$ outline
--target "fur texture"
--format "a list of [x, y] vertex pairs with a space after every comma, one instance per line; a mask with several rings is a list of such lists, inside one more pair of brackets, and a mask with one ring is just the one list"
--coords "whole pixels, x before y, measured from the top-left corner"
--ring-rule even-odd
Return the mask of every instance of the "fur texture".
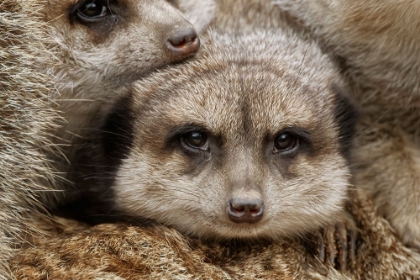
[[182, 12], [184, 16], [194, 27], [200, 33], [205, 32], [207, 28], [214, 20], [217, 9], [218, 6], [214, 0], [202, 0], [198, 1], [194, 0], [170, 0], [169, 2], [173, 3], [174, 6]]
[[280, 7], [291, 14], [299, 22], [309, 30], [311, 35], [320, 41], [325, 47], [342, 61], [343, 71], [349, 78], [356, 89], [355, 96], [361, 105], [363, 116], [358, 126], [358, 134], [355, 152], [355, 171], [356, 185], [366, 190], [372, 197], [379, 213], [388, 219], [404, 242], [420, 249], [420, 78], [420, 60], [418, 54], [420, 46], [420, 37], [417, 31], [420, 26], [418, 15], [420, 11], [420, 4], [416, 1], [368, 1], [332, 0], [314, 1], [308, 0], [290, 1], [274, 1]]
[[[161, 227], [146, 228], [115, 225], [101, 225], [90, 229], [80, 230], [87, 226], [72, 223], [58, 224], [56, 220], [46, 222], [41, 219], [37, 228], [47, 229], [51, 225], [51, 236], [45, 239], [39, 235], [34, 235], [34, 247], [22, 248], [11, 263], [13, 271], [18, 279], [44, 279], [48, 277], [56, 279], [143, 279], [148, 278], [179, 279], [198, 278], [231, 279], [258, 278], [262, 279], [273, 278], [282, 278], [333, 279], [347, 279], [333, 269], [311, 259], [312, 253], [307, 256], [303, 247], [294, 241], [286, 240], [267, 246], [256, 244], [239, 248], [234, 243], [230, 246], [202, 245], [194, 245], [195, 241], [187, 239], [172, 229]], [[358, 224], [363, 241], [359, 247], [358, 257], [353, 270], [349, 270], [349, 277], [356, 279], [416, 279], [420, 277], [418, 264], [420, 259], [418, 254], [404, 247], [395, 237], [387, 222], [375, 215], [368, 198], [361, 194], [353, 198], [354, 205], [350, 204], [350, 210]], [[147, 256], [138, 253], [148, 248], [152, 244]], [[171, 257], [172, 263], [166, 260], [165, 255]], [[250, 10], [248, 14], [253, 14], [256, 10]], [[62, 230], [67, 234], [59, 235]], [[261, 13], [267, 12], [262, 8]], [[94, 244], [86, 242], [92, 240]]]
[[6, 263], [17, 243], [29, 232], [38, 230], [30, 225], [32, 210], [40, 206], [38, 200], [39, 192], [51, 190], [52, 183], [57, 179], [44, 153], [56, 153], [51, 143], [50, 132], [56, 128], [55, 122], [60, 119], [57, 113], [51, 109], [50, 95], [55, 94], [54, 85], [50, 81], [49, 76], [38, 68], [38, 64], [48, 65], [48, 61], [53, 62], [54, 50], [46, 51], [52, 42], [39, 23], [40, 19], [35, 11], [41, 8], [40, 4], [5, 0], [0, 2], [0, 141], [0, 279], [12, 279]]
[[[321, 263], [296, 240], [281, 239], [273, 243], [256, 243], [208, 244], [189, 239], [173, 229], [158, 225], [142, 226], [135, 226], [116, 224], [105, 224], [80, 230], [84, 225], [75, 226], [73, 221], [64, 221], [52, 227], [55, 237], [36, 240], [37, 246], [21, 250], [11, 262], [12, 269], [18, 279], [44, 279], [48, 277], [54, 279], [210, 279], [418, 279], [420, 275], [420, 255], [408, 249], [393, 235], [393, 231], [385, 220], [375, 215], [373, 206], [367, 197], [360, 193], [354, 195], [348, 209], [358, 223], [363, 241], [359, 241], [356, 262], [349, 265], [348, 273], [340, 273], [331, 267]], [[346, 253], [337, 247], [338, 254]], [[56, 229], [65, 232], [57, 235]]]

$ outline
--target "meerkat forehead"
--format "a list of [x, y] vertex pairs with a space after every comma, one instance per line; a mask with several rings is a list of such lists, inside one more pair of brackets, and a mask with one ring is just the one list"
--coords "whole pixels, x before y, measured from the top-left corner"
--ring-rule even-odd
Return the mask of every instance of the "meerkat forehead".
[[[160, 118], [159, 125], [177, 126], [177, 124], [196, 124], [218, 134], [241, 136], [248, 136], [256, 134], [263, 136], [275, 134], [283, 128], [292, 127], [302, 127], [315, 134], [320, 130], [330, 131], [326, 134], [336, 139], [338, 130], [334, 114], [339, 88], [343, 86], [333, 67], [314, 45], [304, 43], [293, 37], [289, 38], [280, 32], [269, 33], [264, 31], [246, 36], [228, 34], [214, 38], [210, 35], [209, 43], [197, 59], [184, 66], [166, 71], [138, 83], [135, 88], [135, 105], [140, 115], [138, 119], [145, 123], [148, 118]], [[320, 60], [318, 64], [313, 63], [314, 59]], [[158, 83], [157, 80], [165, 80], [165, 83]], [[283, 44], [288, 39], [288, 44]], [[262, 42], [260, 38], [265, 38]]]
[[116, 142], [122, 141], [125, 152], [120, 162], [113, 187], [117, 208], [131, 215], [154, 219], [177, 228], [187, 233], [204, 237], [226, 238], [263, 236], [272, 238], [302, 233], [332, 220], [342, 207], [350, 175], [340, 138], [351, 134], [352, 125], [344, 126], [353, 116], [350, 109], [343, 111], [345, 98], [338, 97], [343, 86], [333, 67], [315, 46], [279, 31], [256, 31], [252, 34], [240, 35], [231, 34], [219, 35], [210, 33], [208, 44], [197, 58], [183, 65], [169, 68], [137, 83], [113, 114], [112, 123], [105, 128], [113, 136], [107, 139]]

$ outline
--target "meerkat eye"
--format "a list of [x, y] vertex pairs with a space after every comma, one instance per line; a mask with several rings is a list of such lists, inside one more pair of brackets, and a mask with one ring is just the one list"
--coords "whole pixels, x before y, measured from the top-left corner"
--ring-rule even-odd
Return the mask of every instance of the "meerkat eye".
[[282, 132], [284, 133], [281, 133], [275, 138], [274, 143], [273, 153], [279, 153], [294, 150], [299, 144], [299, 137], [291, 133], [287, 132]]
[[102, 2], [104, 1], [98, 0], [88, 0], [84, 2], [77, 8], [76, 13], [77, 18], [83, 23], [90, 23], [98, 21], [110, 14], [109, 7]]
[[197, 131], [191, 131], [193, 132], [188, 132], [182, 135], [181, 137], [181, 141], [184, 146], [186, 146], [186, 148], [190, 148], [202, 150], [208, 150], [208, 137], [206, 133]]

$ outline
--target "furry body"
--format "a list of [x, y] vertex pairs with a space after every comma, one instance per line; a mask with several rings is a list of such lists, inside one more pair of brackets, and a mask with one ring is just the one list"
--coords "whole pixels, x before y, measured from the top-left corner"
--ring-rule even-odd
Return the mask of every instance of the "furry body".
[[[338, 272], [330, 266], [321, 263], [296, 240], [281, 239], [273, 243], [255, 243], [209, 244], [190, 239], [173, 229], [158, 225], [143, 226], [135, 226], [116, 224], [105, 224], [83, 229], [83, 225], [76, 225], [70, 221], [62, 221], [52, 228], [56, 236], [37, 240], [35, 247], [22, 249], [11, 263], [12, 269], [18, 279], [44, 279], [48, 277], [55, 279], [181, 279], [345, 279], [418, 279], [420, 275], [420, 255], [412, 250], [407, 249], [394, 235], [388, 223], [376, 215], [372, 204], [366, 196], [361, 193], [354, 196], [348, 209], [358, 223], [363, 240], [358, 249], [356, 263], [350, 264], [347, 273]], [[347, 253], [339, 247], [335, 247], [339, 256]], [[55, 233], [56, 229], [63, 233]]]
[[309, 0], [289, 1], [275, 1], [278, 6], [287, 11], [332, 53], [342, 60], [344, 72], [356, 89], [355, 96], [362, 108], [363, 115], [358, 126], [358, 135], [354, 152], [356, 185], [370, 193], [380, 214], [387, 218], [405, 243], [420, 248], [420, 92], [420, 60], [418, 54], [420, 47], [420, 37], [417, 31], [420, 25], [419, 15], [420, 5], [417, 1], [361, 1], [333, 0], [313, 1]]
[[[155, 73], [135, 85], [131, 96], [117, 106], [105, 126], [105, 144], [112, 159], [120, 157], [121, 164], [117, 167], [116, 178], [110, 190], [116, 204], [110, 207], [136, 217], [152, 219], [167, 225], [171, 225], [188, 234], [213, 238], [242, 238], [293, 236], [315, 229], [337, 219], [343, 207], [350, 178], [348, 151], [355, 122], [355, 114], [344, 94], [345, 86], [327, 56], [322, 55], [317, 45], [300, 39], [287, 29], [258, 29], [245, 34], [209, 32], [205, 39], [206, 45], [197, 58], [178, 66]], [[233, 201], [259, 202], [264, 213], [261, 221], [235, 221], [237, 215], [228, 211], [236, 208]], [[190, 133], [201, 134], [209, 140], [204, 148], [196, 148], [185, 142]], [[279, 136], [297, 140], [295, 146], [282, 150], [275, 145]]]

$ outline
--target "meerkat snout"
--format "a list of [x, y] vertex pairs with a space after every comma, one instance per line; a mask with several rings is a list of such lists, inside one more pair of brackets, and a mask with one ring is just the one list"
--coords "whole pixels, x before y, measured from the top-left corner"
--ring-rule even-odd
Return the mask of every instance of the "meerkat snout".
[[186, 56], [195, 54], [199, 50], [200, 46], [200, 41], [198, 35], [195, 30], [196, 29], [191, 28], [187, 28], [179, 31], [169, 36], [166, 42], [169, 49], [173, 54], [181, 56]]
[[240, 224], [243, 223], [249, 223], [251, 224], [259, 222], [263, 217], [264, 211], [264, 202], [263, 191], [255, 178], [259, 178], [255, 171], [260, 169], [259, 165], [254, 163], [248, 152], [237, 157], [243, 160], [231, 160], [229, 165], [231, 165], [230, 172], [227, 173], [228, 181], [227, 185], [230, 190], [228, 193], [228, 199], [226, 207], [226, 212], [230, 221]]
[[249, 195], [246, 197], [235, 197], [230, 199], [227, 205], [227, 211], [229, 219], [233, 222], [238, 223], [255, 223], [259, 222], [262, 218], [264, 213], [264, 204], [262, 199], [258, 197], [249, 197]]

